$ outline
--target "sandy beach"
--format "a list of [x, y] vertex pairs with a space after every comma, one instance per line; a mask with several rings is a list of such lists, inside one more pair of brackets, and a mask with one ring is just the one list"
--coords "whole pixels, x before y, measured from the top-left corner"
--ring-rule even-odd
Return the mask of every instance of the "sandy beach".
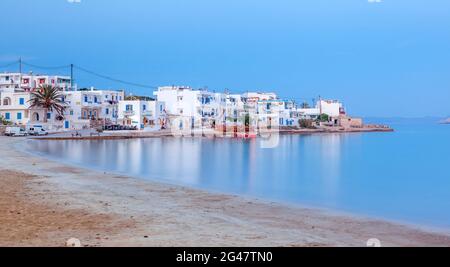
[[211, 193], [179, 186], [150, 182], [115, 174], [94, 171], [70, 166], [21, 152], [16, 148], [25, 138], [0, 137], [0, 192], [0, 246], [63, 246], [66, 240], [72, 237], [80, 239], [83, 246], [364, 246], [369, 238], [378, 238], [383, 246], [450, 246], [450, 233], [426, 230], [385, 221], [340, 214], [318, 209], [300, 207], [229, 195]]

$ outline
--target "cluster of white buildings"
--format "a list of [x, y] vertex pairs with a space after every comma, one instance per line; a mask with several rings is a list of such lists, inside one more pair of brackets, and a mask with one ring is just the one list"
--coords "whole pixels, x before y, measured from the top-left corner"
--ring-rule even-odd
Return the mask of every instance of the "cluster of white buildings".
[[[153, 93], [153, 97], [137, 98], [133, 100], [125, 100], [125, 90], [75, 89], [70, 78], [66, 76], [56, 76], [13, 73], [0, 73], [0, 115], [3, 119], [18, 125], [38, 124], [43, 125], [50, 130], [68, 130], [111, 125], [121, 125], [132, 126], [140, 130], [158, 130], [162, 128], [174, 127], [182, 129], [200, 127], [214, 128], [235, 125], [245, 125], [249, 127], [258, 128], [262, 124], [271, 126], [299, 126], [301, 120], [314, 120], [322, 114], [328, 114], [328, 124], [337, 125], [346, 122], [355, 126], [360, 125], [346, 117], [342, 102], [319, 99], [313, 108], [299, 107], [294, 101], [281, 99], [274, 93], [248, 92], [241, 94], [211, 92], [203, 89], [195, 89], [185, 86], [168, 86], [160, 87]], [[45, 113], [44, 109], [34, 108], [30, 109], [31, 92], [40, 86], [45, 84], [56, 86], [61, 89], [62, 100], [66, 103], [65, 113], [61, 116], [52, 111]]]
[[[156, 129], [159, 125], [158, 122], [162, 116], [160, 110], [164, 110], [164, 107], [157, 106], [157, 101], [146, 101], [146, 103], [137, 103], [141, 101], [125, 101], [125, 90], [99, 90], [94, 88], [84, 89], [76, 89], [72, 86], [70, 77], [64, 76], [55, 76], [12, 73], [0, 73], [0, 116], [5, 120], [17, 125], [41, 125], [50, 130], [69, 130], [96, 127], [105, 125], [118, 124], [124, 124], [141, 129], [148, 127]], [[30, 108], [31, 92], [43, 85], [51, 85], [60, 88], [62, 100], [66, 105], [65, 113], [60, 116], [54, 111], [45, 112], [43, 108]], [[133, 115], [130, 110], [124, 110], [130, 103], [133, 107]], [[142, 109], [138, 109], [139, 105]]]
[[336, 100], [327, 100], [319, 99], [312, 108], [300, 107], [292, 100], [279, 99], [275, 93], [249, 92], [241, 94], [218, 93], [200, 89], [195, 89], [185, 86], [165, 86], [159, 88], [154, 93], [155, 98], [165, 104], [166, 114], [170, 122], [172, 122], [171, 127], [190, 128], [194, 128], [201, 125], [203, 127], [211, 127], [235, 125], [246, 125], [258, 129], [261, 125], [268, 126], [289, 126], [296, 127], [300, 126], [301, 120], [316, 120], [322, 114], [326, 114], [328, 119], [321, 123], [332, 126], [341, 126], [341, 125], [358, 127], [362, 125], [362, 121], [353, 119], [347, 116], [342, 103]]

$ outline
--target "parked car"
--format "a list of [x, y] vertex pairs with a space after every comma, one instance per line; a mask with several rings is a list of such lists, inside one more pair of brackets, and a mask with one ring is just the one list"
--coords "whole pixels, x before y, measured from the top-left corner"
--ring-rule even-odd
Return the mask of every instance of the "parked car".
[[48, 133], [42, 126], [38, 125], [31, 125], [27, 127], [27, 133], [30, 135], [47, 135]]
[[10, 127], [6, 127], [5, 131], [5, 135], [10, 136], [25, 136], [27, 135], [27, 131], [23, 128], [16, 126], [12, 126]]
[[28, 126], [27, 131], [28, 134], [31, 135], [46, 135], [49, 133], [41, 126]]

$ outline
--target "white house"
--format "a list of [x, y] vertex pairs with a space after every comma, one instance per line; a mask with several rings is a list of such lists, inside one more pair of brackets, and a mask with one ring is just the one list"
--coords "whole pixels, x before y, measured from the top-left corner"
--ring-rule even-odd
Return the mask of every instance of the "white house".
[[297, 117], [301, 119], [313, 119], [317, 118], [320, 114], [320, 109], [317, 107], [313, 107], [315, 108], [296, 108]]
[[260, 120], [267, 123], [266, 118], [274, 119], [278, 120], [277, 125], [282, 126], [297, 126], [297, 118], [295, 110], [295, 106], [294, 102], [289, 100], [275, 99], [271, 99], [269, 100], [261, 100], [257, 102], [257, 113]]
[[322, 100], [322, 99], [317, 102], [316, 106], [319, 110], [320, 114], [326, 114], [331, 117], [339, 117], [339, 115], [341, 115], [345, 114], [345, 111], [342, 103], [336, 100]]
[[192, 128], [196, 125], [205, 125], [210, 126], [216, 123], [216, 119], [221, 120], [220, 116], [222, 116], [225, 111], [226, 96], [222, 93], [216, 93], [205, 90], [195, 90], [190, 87], [182, 86], [166, 86], [160, 87], [154, 93], [158, 101], [164, 102], [167, 114], [176, 125], [171, 125], [180, 128]]
[[139, 129], [144, 130], [158, 130], [162, 128], [166, 124], [166, 120], [165, 103], [160, 101], [152, 100], [153, 101], [137, 100], [123, 100], [119, 101], [118, 110], [118, 121], [123, 125], [131, 126], [135, 126]]
[[44, 109], [29, 109], [30, 105], [29, 101], [31, 96], [31, 92], [0, 92], [0, 115], [7, 120], [19, 125], [25, 125], [29, 123], [43, 122], [46, 115], [48, 119], [51, 117], [51, 114], [45, 114]]
[[321, 100], [323, 99], [316, 101], [316, 106], [311, 108], [296, 108], [296, 111], [299, 118], [311, 119], [315, 119], [316, 118], [321, 114], [325, 114], [329, 116], [331, 118], [336, 118], [342, 115], [345, 115], [345, 111], [342, 103], [336, 100]]
[[0, 73], [0, 91], [5, 90], [9, 91], [13, 90], [28, 91], [32, 91], [42, 85], [46, 84], [55, 86], [60, 88], [65, 91], [70, 90], [71, 80], [69, 76], [51, 75], [46, 75], [34, 74], [31, 72], [27, 74], [21, 73], [14, 73], [6, 72], [4, 73]]
[[66, 102], [67, 106], [64, 116], [65, 117], [64, 126], [65, 129], [79, 128], [85, 125], [92, 125], [91, 121], [96, 121], [103, 125], [106, 124], [118, 124], [118, 107], [119, 101], [123, 101], [125, 92], [122, 90], [100, 90], [93, 88], [75, 91], [67, 91], [63, 92], [64, 98], [64, 102]]
[[254, 102], [268, 100], [274, 100], [278, 98], [276, 94], [277, 93], [265, 92], [247, 92], [241, 95], [249, 102]]
[[29, 109], [30, 105], [29, 101], [31, 97], [31, 92], [43, 85], [52, 85], [61, 89], [62, 91], [70, 89], [70, 77], [54, 75], [36, 75], [32, 73], [27, 74], [21, 73], [16, 73], [6, 72], [4, 73], [0, 73], [0, 116], [15, 124], [24, 125], [32, 123], [35, 124], [37, 123], [42, 124], [45, 120], [49, 124], [53, 124], [57, 122], [55, 113], [50, 111], [46, 112], [42, 109], [37, 108]]
[[244, 98], [239, 94], [227, 94], [225, 97], [225, 104], [224, 111], [225, 123], [227, 124], [236, 122], [238, 118], [243, 116], [243, 114], [245, 111], [245, 105]]

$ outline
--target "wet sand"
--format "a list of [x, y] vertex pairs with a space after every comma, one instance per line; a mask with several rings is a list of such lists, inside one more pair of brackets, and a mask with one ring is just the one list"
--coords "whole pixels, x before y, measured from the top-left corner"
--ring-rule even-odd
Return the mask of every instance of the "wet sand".
[[140, 180], [129, 177], [74, 167], [27, 154], [16, 149], [24, 139], [0, 137], [0, 194], [0, 246], [62, 246], [69, 237], [79, 238], [84, 246], [365, 246], [368, 238], [378, 238], [383, 246], [450, 246], [450, 233], [426, 230], [385, 221], [340, 214], [328, 211], [281, 204], [236, 196], [212, 193], [184, 187]]

